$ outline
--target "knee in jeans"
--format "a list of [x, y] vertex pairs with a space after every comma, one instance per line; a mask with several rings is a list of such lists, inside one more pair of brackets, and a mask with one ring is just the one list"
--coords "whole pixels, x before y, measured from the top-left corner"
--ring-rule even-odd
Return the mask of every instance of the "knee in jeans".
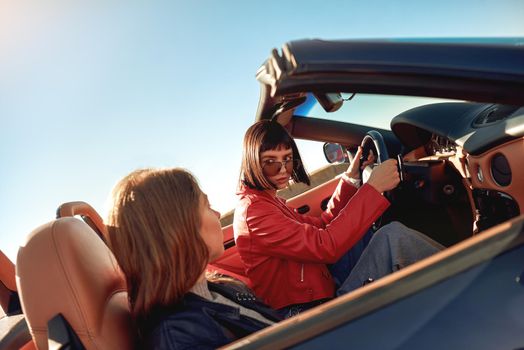
[[384, 226], [375, 233], [375, 235], [384, 236], [389, 237], [397, 235], [401, 232], [405, 230], [405, 226], [401, 223], [397, 221], [394, 221]]
[[394, 231], [398, 231], [403, 229], [406, 227], [401, 222], [395, 221], [393, 221], [383, 227], [388, 227], [392, 230]]

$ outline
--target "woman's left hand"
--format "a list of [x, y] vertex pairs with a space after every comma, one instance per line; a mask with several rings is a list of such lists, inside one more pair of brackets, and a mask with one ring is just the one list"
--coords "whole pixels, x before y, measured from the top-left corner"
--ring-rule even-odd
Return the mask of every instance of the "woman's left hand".
[[354, 156], [352, 161], [349, 166], [347, 172], [346, 170], [346, 175], [350, 178], [356, 179], [360, 179], [360, 170], [363, 169], [367, 166], [374, 163], [375, 162], [375, 158], [371, 149], [370, 151], [367, 160], [363, 162], [360, 166], [359, 170], [360, 159], [362, 154], [362, 148], [363, 147], [359, 146], [357, 151]]

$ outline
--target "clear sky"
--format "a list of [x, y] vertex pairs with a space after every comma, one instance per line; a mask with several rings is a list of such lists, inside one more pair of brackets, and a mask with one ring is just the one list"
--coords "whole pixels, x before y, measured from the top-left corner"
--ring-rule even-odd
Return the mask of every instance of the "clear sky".
[[[234, 207], [243, 133], [254, 120], [259, 88], [253, 75], [272, 49], [290, 40], [305, 38], [341, 39], [346, 38], [432, 37], [524, 36], [524, 0], [419, 1], [282, 1], [130, 1], [0, 0], [0, 167], [2, 174], [0, 185], [0, 247], [14, 262], [18, 246], [33, 228], [53, 219], [58, 205], [67, 201], [86, 200], [104, 215], [106, 199], [116, 181], [134, 169], [146, 166], [164, 167], [179, 166], [189, 169], [197, 176], [215, 208], [224, 212]], [[302, 154], [309, 171], [321, 165], [322, 154], [315, 150], [315, 154]]]

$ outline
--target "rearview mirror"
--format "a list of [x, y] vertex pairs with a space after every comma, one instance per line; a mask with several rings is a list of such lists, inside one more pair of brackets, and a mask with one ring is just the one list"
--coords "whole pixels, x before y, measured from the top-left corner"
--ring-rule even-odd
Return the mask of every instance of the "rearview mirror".
[[323, 147], [324, 154], [327, 161], [332, 164], [335, 163], [341, 163], [345, 162], [346, 158], [346, 153], [344, 147], [343, 148], [340, 144], [330, 143], [325, 143]]
[[343, 104], [344, 100], [341, 95], [340, 93], [314, 93], [314, 95], [317, 100], [326, 112], [334, 112], [338, 110]]

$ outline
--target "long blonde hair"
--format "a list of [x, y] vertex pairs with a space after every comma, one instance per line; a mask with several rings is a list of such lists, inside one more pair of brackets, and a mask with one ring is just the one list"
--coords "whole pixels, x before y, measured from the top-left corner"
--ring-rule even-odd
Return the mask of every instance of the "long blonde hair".
[[205, 243], [199, 233], [201, 221], [199, 207], [202, 193], [195, 178], [186, 170], [176, 169], [146, 169], [136, 170], [121, 180], [115, 187], [112, 194], [113, 204], [108, 219], [109, 244], [126, 277], [132, 314], [135, 318], [144, 319], [153, 307], [172, 305], [190, 290], [204, 271], [208, 261], [209, 253]]

